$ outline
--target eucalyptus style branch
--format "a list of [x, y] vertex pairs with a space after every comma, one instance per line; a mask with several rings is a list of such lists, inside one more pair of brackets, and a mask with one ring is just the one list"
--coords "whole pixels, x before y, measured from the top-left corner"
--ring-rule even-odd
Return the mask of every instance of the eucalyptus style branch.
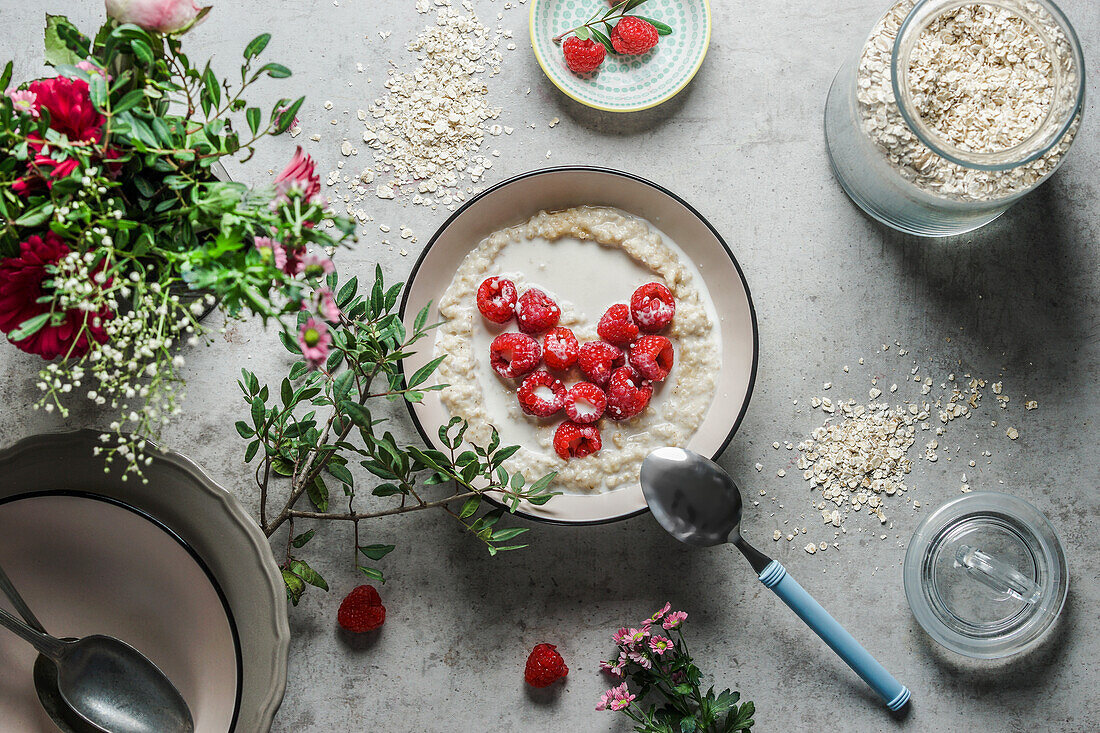
[[[370, 290], [361, 294], [355, 276], [341, 286], [335, 273], [327, 277], [341, 315], [330, 331], [330, 351], [318, 370], [311, 370], [308, 359], [295, 362], [276, 392], [245, 369], [238, 384], [249, 407], [251, 421], [238, 421], [235, 428], [246, 441], [245, 462], [254, 464], [260, 495], [260, 525], [267, 537], [287, 526], [287, 545], [281, 566], [289, 600], [296, 604], [308, 585], [328, 590], [327, 582], [297, 553], [315, 536], [318, 526], [296, 534], [294, 520], [351, 522], [355, 539], [356, 567], [368, 577], [384, 582], [383, 573], [372, 565], [395, 548], [389, 544], [360, 544], [359, 524], [363, 521], [428, 509], [445, 511], [485, 545], [490, 554], [526, 547], [522, 544], [509, 544], [527, 528], [497, 526], [506, 511], [514, 513], [522, 500], [540, 506], [556, 495], [549, 488], [556, 474], [547, 475], [529, 484], [521, 473], [510, 474], [503, 464], [519, 446], [503, 446], [495, 429], [486, 445], [466, 443], [467, 422], [455, 417], [437, 430], [445, 451], [401, 443], [385, 428], [386, 419], [373, 413], [386, 403], [422, 401], [426, 393], [447, 385], [426, 385], [444, 357], [434, 358], [405, 380], [399, 365], [431, 331], [428, 306], [417, 315], [409, 333], [395, 310], [403, 284], [386, 287], [380, 266]], [[359, 509], [356, 504], [364, 495], [393, 502], [386, 508]], [[283, 345], [294, 355], [302, 355], [302, 345], [282, 332]], [[355, 480], [352, 461], [372, 476], [369, 486]], [[486, 511], [490, 493], [502, 505]]]

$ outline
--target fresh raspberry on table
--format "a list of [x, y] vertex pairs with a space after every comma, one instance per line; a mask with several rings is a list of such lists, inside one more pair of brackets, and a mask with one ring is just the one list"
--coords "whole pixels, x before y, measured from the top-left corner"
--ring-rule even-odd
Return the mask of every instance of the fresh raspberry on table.
[[629, 307], [624, 304], [615, 304], [610, 307], [601, 318], [597, 326], [597, 332], [602, 339], [616, 346], [626, 346], [639, 336], [639, 327], [632, 321]]
[[353, 589], [342, 602], [339, 608], [337, 618], [339, 625], [347, 631], [361, 633], [376, 630], [385, 622], [386, 610], [376, 589], [369, 585], [362, 585]]
[[624, 366], [615, 370], [609, 381], [607, 390], [608, 402], [606, 415], [615, 420], [622, 420], [630, 418], [642, 412], [647, 406], [652, 396], [652, 387], [632, 366]]
[[579, 349], [578, 362], [581, 370], [590, 381], [597, 385], [602, 387], [607, 384], [614, 369], [625, 364], [625, 356], [619, 348], [602, 341], [583, 343]]
[[508, 379], [520, 377], [534, 369], [539, 363], [542, 357], [542, 349], [537, 340], [528, 335], [515, 332], [507, 332], [497, 336], [490, 345], [490, 366], [502, 377]]
[[521, 408], [525, 413], [539, 417], [548, 417], [562, 410], [566, 389], [562, 382], [545, 370], [539, 370], [527, 376], [522, 383], [517, 394]]
[[674, 349], [669, 339], [660, 335], [646, 335], [637, 340], [630, 346], [628, 359], [630, 364], [645, 378], [652, 381], [662, 381], [666, 378], [674, 363]]
[[524, 676], [527, 683], [535, 688], [543, 688], [566, 676], [568, 672], [568, 668], [562, 657], [556, 650], [556, 645], [541, 643], [535, 646], [527, 659]]
[[653, 282], [640, 286], [631, 297], [630, 310], [633, 321], [642, 331], [652, 333], [659, 331], [667, 326], [672, 320], [675, 313], [675, 300], [670, 290], [664, 284]]
[[659, 40], [659, 35], [656, 27], [646, 21], [634, 16], [626, 16], [621, 19], [610, 34], [610, 40], [614, 49], [621, 54], [642, 54], [656, 46]]
[[553, 443], [556, 452], [562, 459], [567, 461], [573, 458], [582, 458], [597, 452], [602, 448], [602, 441], [599, 430], [595, 424], [580, 424], [569, 421], [560, 424], [555, 433]]
[[536, 288], [530, 288], [519, 297], [516, 309], [517, 320], [521, 331], [531, 334], [540, 333], [557, 326], [561, 313], [560, 307], [544, 292]]
[[570, 420], [576, 423], [585, 424], [596, 422], [603, 414], [607, 405], [607, 398], [605, 393], [596, 385], [589, 382], [580, 382], [568, 389], [563, 400], [564, 409]]
[[500, 324], [508, 322], [514, 315], [517, 301], [517, 289], [513, 282], [507, 279], [498, 277], [491, 277], [483, 281], [477, 290], [476, 301], [478, 309], [487, 320]]
[[563, 41], [562, 48], [566, 64], [570, 70], [576, 73], [588, 73], [596, 70], [604, 61], [606, 54], [606, 49], [602, 44], [589, 39], [583, 40], [575, 36], [570, 36]]
[[577, 339], [570, 329], [563, 327], [556, 327], [545, 333], [543, 345], [545, 363], [551, 368], [558, 370], [566, 370], [575, 364], [579, 355], [579, 344]]

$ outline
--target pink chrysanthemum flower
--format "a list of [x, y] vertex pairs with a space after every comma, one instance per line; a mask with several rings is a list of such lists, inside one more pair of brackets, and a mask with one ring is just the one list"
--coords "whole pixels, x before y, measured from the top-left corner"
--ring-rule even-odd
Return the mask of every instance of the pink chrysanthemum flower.
[[281, 173], [275, 178], [275, 184], [278, 200], [286, 200], [292, 192], [301, 193], [307, 203], [323, 203], [323, 199], [320, 195], [320, 180], [315, 168], [315, 163], [309, 155], [303, 153], [302, 148], [298, 145], [291, 161]]
[[640, 666], [645, 669], [652, 669], [652, 660], [648, 657], [644, 651], [630, 650], [632, 651], [627, 652], [629, 659]]
[[620, 685], [607, 691], [602, 695], [599, 703], [597, 704], [596, 709], [600, 711], [609, 709], [614, 711], [618, 711], [624, 709], [629, 706], [631, 702], [635, 700], [636, 696], [630, 693], [625, 682]]
[[617, 661], [613, 663], [609, 662], [601, 661], [600, 666], [602, 670], [616, 677], [623, 677], [625, 666], [629, 660], [625, 652], [620, 651], [620, 653]]
[[35, 120], [40, 116], [37, 103], [37, 95], [33, 92], [29, 90], [25, 90], [9, 89], [5, 94], [12, 100], [16, 113], [29, 113]]
[[339, 320], [341, 313], [332, 290], [326, 287], [321, 287], [316, 290], [313, 296], [316, 309], [321, 316], [328, 321], [335, 322]]
[[312, 368], [319, 368], [327, 359], [332, 342], [332, 338], [327, 325], [323, 322], [311, 317], [300, 327], [298, 340], [303, 356]]
[[686, 612], [678, 611], [673, 611], [664, 618], [662, 625], [665, 630], [670, 630], [678, 627], [685, 621], [688, 616]]
[[649, 637], [650, 633], [648, 625], [644, 625], [640, 628], [635, 629], [633, 628], [628, 630], [628, 642], [631, 644], [644, 644], [645, 640]]
[[335, 271], [334, 263], [328, 258], [311, 252], [306, 254], [302, 260], [300, 268], [301, 274], [307, 277], [320, 278]]
[[649, 641], [649, 646], [652, 652], [657, 655], [660, 656], [671, 649], [673, 645], [670, 639], [662, 636], [653, 636]]
[[621, 647], [629, 646], [632, 643], [630, 637], [630, 632], [631, 631], [624, 627], [617, 630], [613, 636], [613, 640], [615, 644]]
[[254, 242], [254, 246], [258, 250], [265, 261], [269, 261], [277, 268], [281, 270], [285, 270], [287, 259], [286, 252], [282, 245], [277, 242], [273, 239], [268, 237], [255, 237]]
[[647, 619], [644, 625], [650, 625], [659, 621], [668, 613], [671, 607], [669, 602], [666, 602], [666, 604]]

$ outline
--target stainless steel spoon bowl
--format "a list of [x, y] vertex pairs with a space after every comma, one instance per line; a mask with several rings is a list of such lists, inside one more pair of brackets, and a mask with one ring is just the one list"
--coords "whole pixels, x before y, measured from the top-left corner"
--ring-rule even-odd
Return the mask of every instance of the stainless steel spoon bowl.
[[641, 485], [648, 504], [655, 518], [672, 536], [684, 543], [699, 546], [710, 546], [731, 542], [745, 556], [763, 584], [774, 592], [806, 623], [858, 674], [877, 692], [892, 712], [901, 709], [910, 700], [910, 691], [902, 685], [880, 664], [788, 574], [783, 566], [749, 545], [740, 534], [742, 503], [740, 492], [730, 476], [719, 466], [703, 456], [681, 448], [665, 447], [653, 451], [644, 460], [641, 470]]
[[95, 635], [73, 640], [57, 639], [46, 632], [0, 568], [0, 586], [27, 623], [23, 622], [5, 610], [0, 608], [0, 624], [27, 641], [56, 665], [56, 688], [63, 700], [79, 720], [104, 733], [194, 733], [194, 723], [188, 706], [180, 693], [158, 667], [129, 644], [109, 636]]

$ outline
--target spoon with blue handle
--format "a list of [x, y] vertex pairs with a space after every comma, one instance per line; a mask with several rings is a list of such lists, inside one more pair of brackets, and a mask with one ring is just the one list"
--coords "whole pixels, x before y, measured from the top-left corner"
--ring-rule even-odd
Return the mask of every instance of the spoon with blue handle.
[[707, 546], [731, 543], [745, 556], [763, 584], [774, 592], [880, 696], [891, 711], [900, 710], [910, 699], [910, 690], [902, 685], [879, 663], [788, 574], [783, 566], [752, 547], [741, 537], [739, 528], [742, 512], [742, 500], [739, 490], [731, 478], [720, 466], [698, 454], [681, 448], [665, 447], [654, 450], [645, 458], [641, 470], [641, 485], [648, 504], [655, 518], [677, 540], [690, 545]]

